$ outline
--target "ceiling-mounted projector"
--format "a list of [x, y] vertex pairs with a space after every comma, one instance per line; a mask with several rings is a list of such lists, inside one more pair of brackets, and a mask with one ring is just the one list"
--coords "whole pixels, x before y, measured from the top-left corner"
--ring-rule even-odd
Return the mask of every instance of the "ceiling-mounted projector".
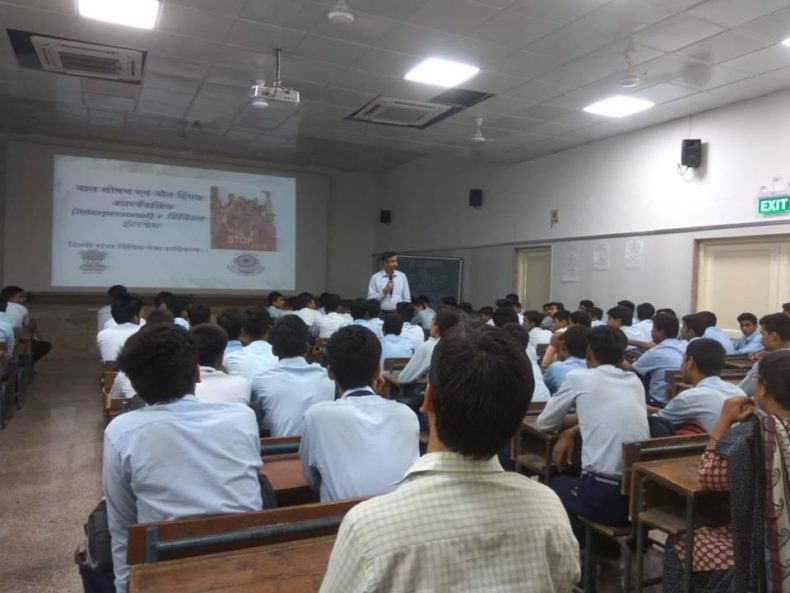
[[269, 107], [269, 101], [277, 101], [295, 104], [299, 104], [300, 100], [300, 93], [294, 89], [283, 86], [280, 74], [280, 61], [282, 50], [276, 48], [275, 53], [276, 63], [275, 78], [273, 82], [268, 85], [264, 79], [256, 79], [250, 89], [250, 100], [253, 107], [261, 108], [265, 108]]

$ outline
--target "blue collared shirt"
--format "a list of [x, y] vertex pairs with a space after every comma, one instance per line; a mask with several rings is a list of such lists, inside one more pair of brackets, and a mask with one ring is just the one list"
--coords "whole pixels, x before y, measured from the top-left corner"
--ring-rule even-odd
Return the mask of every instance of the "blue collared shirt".
[[736, 352], [733, 342], [725, 332], [719, 328], [714, 326], [706, 328], [703, 337], [716, 340], [723, 346], [727, 355], [734, 355]]
[[117, 593], [126, 592], [129, 570], [126, 562], [128, 525], [136, 523], [171, 520], [188, 517], [260, 510], [262, 505], [258, 476], [261, 466], [259, 436], [254, 413], [246, 406], [235, 404], [213, 404], [200, 402], [192, 395], [161, 404], [150, 406], [118, 416], [106, 428], [104, 438], [102, 483], [107, 502], [108, 522], [111, 538]]
[[543, 375], [543, 380], [552, 395], [559, 390], [566, 377], [569, 372], [578, 368], [586, 368], [586, 359], [575, 357], [570, 357], [563, 361], [556, 361], [550, 365]]
[[746, 354], [761, 351], [763, 350], [761, 331], [757, 330], [748, 336], [743, 336], [735, 342], [734, 347], [737, 354]]
[[252, 387], [257, 409], [264, 423], [270, 430], [272, 437], [292, 435], [301, 435], [303, 431], [304, 413], [311, 406], [322, 401], [333, 401], [335, 393], [335, 384], [329, 378], [325, 369], [316, 363], [310, 364], [302, 357], [282, 358], [277, 365], [254, 378]]
[[424, 329], [422, 330], [430, 330], [431, 325], [434, 317], [435, 317], [435, 311], [429, 307], [426, 308], [417, 312], [412, 320], [412, 324], [418, 325]]
[[688, 343], [684, 340], [672, 338], [667, 338], [643, 354], [633, 365], [633, 369], [640, 375], [650, 379], [648, 392], [653, 399], [659, 402], [667, 402], [666, 391], [667, 384], [664, 373], [668, 370], [680, 370], [681, 365]]
[[359, 325], [368, 329], [373, 332], [376, 337], [380, 339], [382, 338], [382, 334], [381, 327], [372, 320], [357, 319], [352, 321], [351, 325]]
[[228, 340], [223, 356], [223, 362], [232, 353], [241, 351], [244, 348], [240, 340]]
[[389, 276], [383, 269], [371, 276], [369, 283], [368, 294], [368, 299], [376, 299], [381, 301], [381, 307], [383, 311], [394, 311], [398, 303], [411, 301], [408, 279], [405, 274], [397, 270], [393, 271], [393, 289], [391, 293], [383, 293], [384, 289], [389, 282]]
[[306, 480], [314, 490], [319, 490], [321, 502], [349, 498], [380, 495], [391, 491], [418, 457], [419, 425], [416, 414], [405, 405], [378, 396], [368, 386], [346, 391], [337, 401], [316, 403], [305, 412], [300, 452], [303, 473]]
[[402, 336], [393, 334], [387, 334], [381, 340], [382, 352], [380, 360], [382, 367], [386, 358], [411, 358], [414, 353], [414, 347], [411, 340]]
[[7, 320], [0, 318], [0, 342], [5, 343], [6, 347], [6, 352], [9, 360], [13, 359], [15, 344], [15, 334], [14, 327]]
[[240, 350], [230, 355], [225, 359], [224, 364], [225, 369], [228, 374], [242, 376], [252, 382], [256, 376], [277, 365], [278, 360], [272, 352], [272, 348], [270, 344], [263, 340], [257, 340], [252, 342]]
[[717, 376], [711, 376], [703, 379], [692, 388], [682, 391], [655, 415], [665, 419], [677, 426], [686, 421], [694, 419], [700, 422], [708, 433], [712, 431], [720, 415], [723, 403], [729, 397], [745, 395], [744, 391], [737, 386], [723, 380]]

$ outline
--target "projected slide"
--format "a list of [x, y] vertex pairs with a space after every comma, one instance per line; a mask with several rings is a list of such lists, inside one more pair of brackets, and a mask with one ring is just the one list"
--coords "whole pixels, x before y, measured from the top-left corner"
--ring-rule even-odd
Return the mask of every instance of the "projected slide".
[[52, 281], [53, 287], [105, 287], [117, 283], [139, 288], [216, 289], [239, 290], [295, 289], [295, 178], [102, 159], [55, 155], [53, 197]]

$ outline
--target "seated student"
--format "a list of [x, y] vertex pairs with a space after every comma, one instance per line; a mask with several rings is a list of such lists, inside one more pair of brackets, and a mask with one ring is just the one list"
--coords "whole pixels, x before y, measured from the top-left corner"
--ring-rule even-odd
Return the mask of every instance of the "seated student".
[[[788, 496], [787, 479], [790, 463], [786, 454], [790, 408], [790, 351], [772, 351], [762, 358], [755, 386], [755, 401], [742, 397], [733, 397], [726, 400], [699, 464], [698, 471], [701, 484], [711, 491], [729, 492], [731, 523], [723, 526], [698, 528], [694, 533], [691, 582], [691, 591], [787, 591], [786, 564], [787, 502]], [[675, 538], [669, 538], [666, 545], [663, 575], [665, 591], [680, 591], [684, 589], [684, 549]]]
[[716, 340], [702, 338], [688, 345], [681, 367], [684, 382], [694, 386], [682, 391], [667, 403], [665, 407], [656, 413], [657, 417], [665, 419], [677, 427], [690, 420], [695, 420], [703, 426], [706, 432], [713, 430], [725, 400], [730, 397], [746, 395], [739, 387], [721, 379], [721, 373], [724, 368], [726, 355], [723, 348]]
[[[118, 371], [110, 390], [109, 397], [113, 399], [130, 399], [135, 398], [136, 393], [129, 379], [123, 371]], [[174, 320], [172, 315], [167, 309], [154, 309], [148, 316], [146, 325], [140, 327], [141, 330], [159, 325], [174, 325]]]
[[458, 308], [458, 302], [456, 297], [450, 296], [445, 296], [441, 298], [441, 305], [449, 307]]
[[241, 376], [232, 376], [223, 372], [223, 356], [227, 341], [227, 334], [224, 329], [217, 325], [206, 323], [201, 323], [191, 328], [190, 332], [197, 346], [200, 366], [200, 381], [196, 384], [194, 394], [199, 401], [210, 403], [238, 403], [249, 405], [251, 396], [251, 386], [249, 380]]
[[430, 337], [417, 349], [409, 362], [398, 375], [397, 383], [401, 385], [412, 383], [424, 376], [429, 371], [433, 350], [443, 334], [459, 322], [458, 310], [450, 307], [440, 307], [433, 319], [430, 330]]
[[636, 308], [636, 312], [637, 322], [632, 324], [632, 332], [641, 334], [639, 340], [643, 342], [650, 342], [653, 325], [653, 318], [656, 314], [655, 307], [650, 303], [641, 303]]
[[166, 310], [170, 311], [170, 303], [175, 296], [172, 292], [166, 291], [161, 291], [155, 295], [154, 300], [154, 305], [155, 309], [159, 309]]
[[293, 307], [293, 312], [303, 320], [310, 330], [321, 315], [317, 310], [317, 304], [313, 295], [307, 292], [303, 292], [296, 296]]
[[392, 358], [411, 358], [414, 354], [414, 347], [411, 340], [401, 335], [403, 322], [401, 316], [396, 313], [390, 313], [385, 315], [383, 322], [383, 336], [381, 339], [382, 350], [380, 363], [383, 370], [385, 359]]
[[352, 301], [351, 299], [341, 299], [339, 308], [338, 309], [338, 313], [349, 325], [353, 320], [353, 319], [350, 313], [350, 309]]
[[365, 301], [366, 305], [366, 316], [369, 328], [381, 339], [383, 336], [383, 321], [381, 318], [381, 302], [377, 299], [368, 299]]
[[400, 335], [410, 340], [415, 350], [425, 342], [425, 335], [422, 328], [409, 322], [414, 318], [414, 306], [409, 302], [401, 302], [396, 305], [396, 313], [402, 317], [403, 325]]
[[584, 299], [579, 302], [578, 310], [589, 314], [591, 309], [593, 309], [595, 306], [592, 300]]
[[272, 437], [277, 437], [302, 434], [304, 413], [312, 405], [322, 401], [333, 401], [336, 387], [321, 364], [307, 362], [305, 358], [308, 345], [308, 327], [297, 315], [286, 315], [277, 320], [270, 333], [273, 354], [279, 358], [277, 365], [255, 377], [252, 386], [254, 398], [254, 406], [264, 425], [269, 428]]
[[554, 331], [550, 342], [540, 362], [541, 369], [545, 372], [556, 359], [559, 346], [559, 338], [568, 328], [578, 324], [589, 329], [591, 323], [591, 319], [587, 313], [576, 311], [572, 313], [563, 310], [556, 313], [554, 317]]
[[430, 425], [429, 451], [410, 468], [395, 492], [362, 503], [351, 509], [342, 522], [320, 593], [402, 592], [509, 591], [528, 593], [567, 593], [579, 578], [578, 546], [569, 527], [567, 516], [554, 494], [544, 486], [519, 474], [503, 471], [496, 456], [515, 434], [530, 402], [532, 379], [520, 349], [504, 330], [465, 321], [449, 332], [437, 348], [423, 408]]
[[326, 293], [323, 298], [322, 301], [325, 314], [318, 317], [315, 322], [311, 330], [312, 334], [321, 339], [327, 339], [333, 335], [339, 328], [348, 324], [348, 321], [342, 316], [338, 312], [341, 300], [339, 295], [331, 293]]
[[733, 342], [725, 332], [716, 326], [717, 324], [717, 318], [715, 314], [709, 311], [701, 311], [698, 314], [705, 324], [704, 337], [716, 340], [723, 346], [727, 355], [735, 355], [735, 348]]
[[16, 286], [7, 286], [2, 289], [0, 297], [7, 302], [7, 305], [4, 317], [13, 327], [18, 328], [28, 325], [29, 319], [29, 312], [26, 306], [27, 297], [23, 288]]
[[700, 315], [695, 313], [682, 316], [681, 337], [682, 338], [690, 343], [695, 340], [704, 337], [705, 330], [707, 326], [704, 320]]
[[782, 304], [782, 314], [787, 315], [785, 316], [790, 316], [790, 302]]
[[662, 314], [662, 313], [671, 315], [677, 317], [676, 313], [673, 309], [669, 308], [661, 308], [656, 310], [656, 314]]
[[300, 449], [300, 455], [304, 477], [313, 489], [320, 492], [320, 501], [326, 501], [383, 494], [392, 490], [412, 463], [418, 458], [419, 425], [417, 417], [406, 405], [382, 398], [373, 390], [380, 380], [380, 342], [369, 329], [356, 326], [347, 326], [339, 330], [330, 339], [326, 347], [328, 377], [336, 382], [336, 392], [342, 394], [338, 400], [317, 403], [306, 409]]
[[228, 355], [224, 362], [224, 367], [228, 374], [241, 376], [252, 382], [256, 376], [277, 365], [277, 359], [272, 352], [271, 346], [266, 340], [271, 323], [271, 318], [265, 309], [257, 308], [250, 308], [245, 311], [242, 327], [241, 339], [246, 345], [243, 349]]
[[598, 307], [592, 307], [586, 312], [590, 314], [591, 322], [591, 328], [601, 327], [607, 324], [603, 320], [603, 310]]
[[476, 314], [473, 305], [468, 302], [460, 302], [458, 305], [458, 309], [466, 315], [472, 317]]
[[569, 328], [558, 337], [558, 351], [557, 360], [550, 365], [543, 375], [543, 381], [551, 394], [557, 393], [569, 372], [578, 368], [586, 368], [587, 328], [581, 325]]
[[579, 326], [587, 329], [591, 328], [592, 319], [588, 312], [580, 311], [575, 311], [570, 313], [568, 328], [573, 327]]
[[188, 308], [187, 316], [190, 327], [211, 322], [211, 310], [209, 306], [199, 303], [191, 303]]
[[424, 295], [420, 295], [413, 302], [415, 313], [412, 323], [421, 327], [426, 331], [430, 330], [433, 319], [435, 315], [435, 311], [430, 306], [430, 298]]
[[268, 304], [267, 311], [274, 320], [286, 314], [285, 307], [286, 309], [286, 301], [284, 296], [280, 292], [274, 291], [269, 293], [267, 299]]
[[112, 305], [111, 312], [117, 326], [102, 330], [97, 335], [97, 345], [102, 361], [106, 362], [116, 360], [118, 354], [128, 338], [140, 329], [140, 315], [143, 305], [141, 300], [131, 295], [116, 300]]
[[0, 344], [4, 345], [3, 351], [5, 355], [4, 357], [0, 357], [1, 367], [13, 358], [14, 354], [16, 339], [14, 327], [3, 317], [2, 313], [5, 313], [8, 302], [0, 296]]
[[167, 307], [174, 317], [174, 323], [188, 330], [191, 328], [187, 318], [188, 316], [189, 300], [184, 297], [173, 295], [167, 302]]
[[[613, 327], [600, 327], [588, 331], [587, 369], [578, 369], [569, 373], [559, 391], [548, 401], [544, 410], [537, 418], [537, 429], [550, 432], [565, 429], [555, 448], [555, 459], [562, 466], [573, 449], [573, 439], [580, 432], [582, 439], [582, 476], [558, 475], [549, 484], [558, 494], [570, 516], [577, 535], [581, 538], [584, 530], [577, 517], [582, 516], [593, 521], [611, 525], [620, 525], [628, 522], [628, 498], [620, 493], [623, 466], [622, 457], [622, 443], [650, 438], [643, 385], [635, 374], [620, 369], [627, 343], [625, 335], [620, 329]], [[573, 406], [576, 411], [575, 416], [567, 416]]]
[[125, 286], [121, 285], [112, 285], [107, 291], [107, 293], [110, 298], [110, 304], [101, 307], [97, 312], [97, 333], [103, 329], [104, 329], [107, 322], [112, 319], [111, 312], [111, 303], [117, 299], [125, 296], [129, 293]]
[[248, 407], [231, 404], [210, 404], [198, 401], [194, 395], [196, 375], [198, 371], [198, 353], [193, 337], [182, 329], [169, 325], [157, 325], [131, 337], [118, 357], [118, 367], [129, 376], [135, 391], [149, 406], [117, 416], [106, 428], [104, 437], [102, 481], [106, 501], [117, 593], [125, 593], [129, 572], [126, 562], [128, 525], [198, 516], [261, 510], [262, 502], [258, 475], [261, 465], [259, 437], [254, 414]]
[[369, 322], [367, 318], [367, 304], [365, 300], [360, 298], [358, 298], [351, 302], [350, 313], [353, 320], [351, 324], [361, 326], [371, 330], [377, 337], [381, 338], [381, 334], [378, 332], [378, 328]]
[[[790, 317], [781, 313], [764, 315], [760, 320], [762, 342], [764, 350], [768, 352], [784, 349], [790, 349]], [[738, 386], [750, 397], [754, 397], [754, 383], [758, 377], [760, 361], [758, 359]]]
[[550, 344], [553, 334], [550, 330], [544, 329], [540, 326], [543, 320], [543, 316], [539, 311], [529, 310], [524, 313], [523, 327], [528, 331], [530, 338], [530, 346], [536, 346], [540, 344]]
[[510, 333], [524, 349], [526, 355], [531, 365], [535, 385], [532, 398], [532, 402], [543, 402], [548, 400], [551, 395], [544, 382], [543, 375], [534, 353], [529, 344], [529, 334], [515, 319], [517, 319], [514, 314], [514, 321], [496, 327], [501, 327]]
[[493, 326], [494, 324], [492, 317], [494, 310], [491, 306], [483, 306], [478, 310], [477, 315], [477, 320], [482, 323]]
[[632, 325], [637, 322], [636, 315], [636, 307], [635, 303], [627, 299], [624, 299], [617, 302], [617, 306], [624, 307], [628, 308], [631, 312], [632, 316]]
[[240, 340], [241, 331], [244, 317], [240, 309], [234, 308], [227, 308], [217, 315], [217, 324], [225, 330], [228, 336], [228, 341], [223, 356], [223, 364], [229, 355], [242, 350], [243, 346]]
[[566, 331], [570, 324], [571, 313], [565, 310], [559, 310], [551, 316], [553, 320], [552, 329], [553, 333]]
[[548, 307], [544, 304], [544, 312], [547, 313], [547, 317], [543, 321], [541, 325], [544, 329], [547, 329], [553, 331], [555, 330], [554, 325], [554, 317], [557, 312], [565, 310], [563, 303], [557, 302], [548, 303]]
[[522, 310], [522, 305], [518, 295], [514, 293], [509, 293], [505, 298], [511, 303], [517, 314], [518, 318], [518, 323], [523, 325], [524, 317]]
[[750, 354], [763, 350], [761, 333], [758, 329], [758, 321], [756, 316], [751, 313], [742, 313], [737, 318], [743, 336], [734, 342], [734, 346], [736, 354]]
[[642, 377], [649, 379], [648, 393], [651, 405], [663, 406], [667, 403], [666, 387], [667, 389], [666, 371], [675, 370], [680, 370], [688, 344], [685, 340], [677, 338], [679, 329], [679, 322], [676, 317], [666, 314], [658, 314], [654, 317], [651, 339], [656, 345], [644, 353], [640, 358], [630, 365], [626, 363], [625, 368], [636, 372]]

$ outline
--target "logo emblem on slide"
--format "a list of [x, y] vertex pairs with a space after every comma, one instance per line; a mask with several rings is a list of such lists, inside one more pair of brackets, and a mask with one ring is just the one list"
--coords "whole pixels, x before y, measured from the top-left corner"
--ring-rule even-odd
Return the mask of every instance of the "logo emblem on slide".
[[239, 275], [246, 276], [250, 276], [260, 274], [264, 269], [257, 256], [249, 253], [242, 253], [233, 258], [228, 267], [231, 271]]
[[90, 249], [78, 252], [83, 262], [80, 269], [86, 272], [93, 273], [103, 273], [108, 267], [102, 263], [108, 254], [107, 252], [96, 249]]

